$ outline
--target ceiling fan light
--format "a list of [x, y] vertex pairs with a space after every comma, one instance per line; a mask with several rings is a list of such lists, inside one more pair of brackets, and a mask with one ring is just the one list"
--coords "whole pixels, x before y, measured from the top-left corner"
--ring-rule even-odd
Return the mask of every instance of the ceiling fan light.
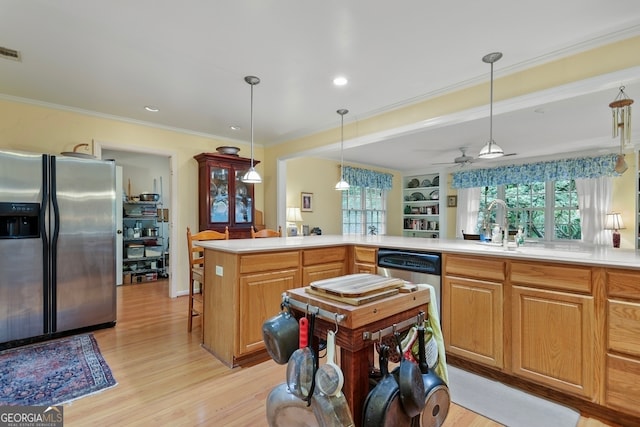
[[247, 183], [255, 184], [256, 183], [261, 183], [262, 181], [261, 177], [252, 165], [252, 167], [243, 175], [242, 180], [242, 182]]
[[335, 190], [341, 191], [345, 191], [349, 189], [350, 187], [349, 183], [343, 179], [341, 179], [335, 186]]
[[500, 157], [504, 156], [504, 152], [502, 148], [493, 141], [489, 141], [481, 150], [478, 157], [484, 159], [491, 159]]

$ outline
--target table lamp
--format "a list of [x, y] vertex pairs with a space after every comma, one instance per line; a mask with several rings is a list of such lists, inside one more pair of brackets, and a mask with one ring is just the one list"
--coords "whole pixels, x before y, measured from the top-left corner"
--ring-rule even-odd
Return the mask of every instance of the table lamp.
[[613, 230], [613, 248], [620, 248], [620, 236], [619, 229], [625, 229], [620, 213], [610, 213], [606, 215], [605, 229], [609, 230]]
[[304, 221], [301, 216], [301, 209], [298, 207], [287, 207], [286, 214], [286, 220], [288, 224], [287, 227], [289, 236], [298, 236], [298, 230], [297, 223]]

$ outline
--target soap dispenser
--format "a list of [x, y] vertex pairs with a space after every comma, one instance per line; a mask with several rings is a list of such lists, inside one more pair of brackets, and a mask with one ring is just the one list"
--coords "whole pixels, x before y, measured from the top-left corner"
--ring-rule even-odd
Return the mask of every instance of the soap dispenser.
[[522, 227], [520, 227], [519, 226], [518, 231], [515, 237], [516, 245], [518, 247], [522, 246], [524, 243], [524, 235], [522, 229]]
[[501, 234], [499, 225], [495, 224], [492, 233], [492, 243], [502, 244], [502, 236]]

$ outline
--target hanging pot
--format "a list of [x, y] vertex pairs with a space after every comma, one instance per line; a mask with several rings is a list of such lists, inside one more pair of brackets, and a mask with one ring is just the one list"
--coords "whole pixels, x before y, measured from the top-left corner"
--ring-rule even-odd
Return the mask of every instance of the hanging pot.
[[266, 349], [268, 353], [276, 363], [283, 365], [286, 364], [293, 353], [298, 348], [299, 334], [299, 325], [295, 318], [291, 313], [288, 304], [284, 304], [280, 307], [284, 310], [264, 322], [262, 326], [262, 334]]
[[419, 365], [424, 385], [424, 408], [421, 414], [413, 418], [411, 427], [438, 427], [442, 426], [448, 414], [450, 403], [450, 395], [448, 387], [444, 381], [432, 370], [428, 366], [425, 353], [425, 331], [424, 324], [422, 323], [417, 327], [419, 350]]

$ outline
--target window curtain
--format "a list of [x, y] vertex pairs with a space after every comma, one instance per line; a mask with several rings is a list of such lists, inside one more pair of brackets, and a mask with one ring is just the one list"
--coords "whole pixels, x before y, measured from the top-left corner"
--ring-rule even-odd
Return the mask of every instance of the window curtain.
[[481, 189], [479, 186], [474, 188], [462, 188], [458, 190], [458, 203], [456, 213], [456, 238], [463, 238], [462, 234], [462, 230], [464, 230], [466, 234], [477, 234], [477, 225], [479, 210]]
[[351, 186], [371, 188], [386, 190], [390, 190], [392, 187], [392, 179], [393, 175], [389, 173], [378, 172], [370, 170], [352, 167], [348, 166], [344, 166], [343, 174], [344, 178], [349, 184]]
[[502, 166], [489, 169], [481, 169], [465, 170], [453, 173], [452, 187], [457, 189], [500, 185], [507, 184], [527, 184], [533, 182], [543, 182], [562, 179], [589, 179], [603, 177], [619, 176], [614, 169], [618, 154], [609, 154], [596, 157], [578, 158], [519, 165]]
[[582, 236], [582, 242], [598, 245], [606, 245], [611, 243], [612, 239], [612, 230], [604, 230], [606, 215], [610, 210], [612, 199], [612, 177], [604, 176], [599, 178], [587, 179], [575, 179], [576, 188], [578, 195], [578, 202], [580, 213]]

